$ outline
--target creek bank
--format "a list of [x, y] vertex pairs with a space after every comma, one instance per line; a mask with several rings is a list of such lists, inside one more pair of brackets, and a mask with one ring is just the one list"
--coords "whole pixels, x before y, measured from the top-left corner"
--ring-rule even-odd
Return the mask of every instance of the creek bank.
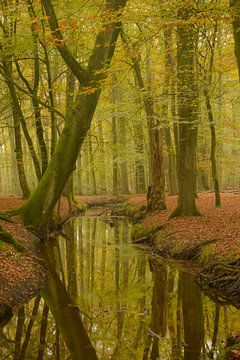
[[[0, 307], [0, 327], [5, 326], [12, 316], [14, 310], [22, 306], [36, 296], [45, 285], [48, 279], [49, 274], [45, 264], [40, 255], [41, 243], [39, 239], [31, 232], [24, 228], [18, 216], [12, 216], [9, 222], [0, 217]], [[8, 196], [2, 194], [0, 198], [0, 212], [12, 211], [24, 205], [24, 200], [13, 196]], [[58, 211], [66, 218], [68, 211], [67, 199], [63, 198], [60, 203]]]
[[214, 193], [202, 193], [198, 195], [197, 206], [204, 215], [203, 217], [189, 217], [169, 218], [169, 216], [176, 206], [177, 201], [177, 197], [173, 196], [167, 198], [167, 209], [159, 212], [146, 213], [146, 196], [135, 196], [130, 199], [124, 204], [120, 213], [126, 215], [132, 219], [134, 224], [132, 237], [134, 244], [146, 250], [153, 256], [158, 257], [162, 257], [173, 260], [189, 260], [193, 262], [199, 270], [195, 274], [195, 278], [204, 292], [213, 297], [215, 301], [221, 304], [232, 304], [240, 309], [240, 197], [240, 193], [221, 193], [222, 206], [219, 208], [215, 208], [214, 203]]
[[[9, 222], [0, 217], [0, 313], [0, 327], [5, 326], [7, 322], [12, 318], [13, 311], [29, 301], [38, 294], [41, 289], [45, 286], [49, 276], [47, 268], [40, 255], [41, 243], [39, 239], [31, 232], [24, 228], [18, 216], [12, 216]], [[91, 208], [95, 206], [114, 206], [127, 200], [129, 196], [103, 196], [75, 196], [76, 202], [69, 209], [69, 204], [66, 197], [62, 197], [56, 207], [56, 213], [61, 216], [64, 222], [72, 216], [77, 216], [83, 214], [87, 208]], [[8, 212], [19, 208], [24, 205], [24, 200], [17, 197], [0, 194], [0, 213]], [[54, 236], [54, 233], [49, 235]]]

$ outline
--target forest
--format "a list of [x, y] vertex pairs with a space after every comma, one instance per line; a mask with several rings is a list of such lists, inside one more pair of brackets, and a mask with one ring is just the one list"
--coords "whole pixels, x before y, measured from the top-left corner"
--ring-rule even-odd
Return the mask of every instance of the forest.
[[149, 360], [167, 360], [240, 359], [240, 325], [238, 320], [240, 304], [240, 175], [238, 167], [240, 162], [240, 129], [239, 125], [240, 93], [240, 0], [97, 0], [1, 0], [0, 5], [0, 321], [0, 360], [69, 360]]

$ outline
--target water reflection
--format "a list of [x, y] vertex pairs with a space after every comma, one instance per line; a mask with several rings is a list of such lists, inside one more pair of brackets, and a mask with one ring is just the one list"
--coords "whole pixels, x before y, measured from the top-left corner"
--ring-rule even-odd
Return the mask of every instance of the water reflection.
[[18, 360], [22, 359], [90, 360], [97, 359], [132, 360], [155, 360], [159, 359], [172, 360], [231, 359], [231, 349], [225, 350], [226, 341], [234, 343], [240, 330], [237, 310], [231, 307], [227, 308], [215, 304], [203, 295], [188, 273], [180, 272], [175, 268], [148, 258], [144, 253], [133, 248], [130, 243], [130, 226], [123, 222], [111, 227], [99, 219], [85, 217], [69, 223], [65, 229], [65, 235], [45, 250], [45, 256], [51, 270], [51, 277], [49, 283], [39, 296], [19, 311], [0, 334], [0, 360], [11, 359]]

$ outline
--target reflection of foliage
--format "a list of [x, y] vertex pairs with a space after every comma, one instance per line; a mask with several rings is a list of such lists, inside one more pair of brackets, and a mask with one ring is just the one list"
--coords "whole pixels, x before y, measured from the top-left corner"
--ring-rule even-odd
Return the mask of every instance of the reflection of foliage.
[[[144, 252], [138, 251], [130, 245], [130, 228], [128, 224], [122, 223], [113, 228], [103, 222], [93, 218], [81, 218], [76, 220], [71, 228], [67, 229], [68, 239], [64, 238], [59, 239], [58, 247], [54, 249], [56, 260], [56, 267], [60, 270], [62, 280], [65, 279], [66, 286], [74, 295], [76, 307], [79, 309], [83, 323], [101, 360], [129, 360], [142, 359], [144, 353], [150, 356], [157, 348], [161, 357], [167, 360], [174, 359], [180, 359], [183, 352], [183, 345], [187, 346], [184, 333], [183, 321], [186, 311], [182, 312], [183, 294], [182, 289], [184, 277], [179, 275], [178, 270], [173, 268], [165, 268], [161, 262], [151, 264], [151, 272]], [[238, 314], [235, 309], [219, 307], [219, 312], [217, 316], [215, 304], [203, 296], [202, 308], [204, 315], [204, 344], [208, 354], [213, 353], [224, 358], [226, 342], [222, 342], [231, 333], [235, 335], [239, 333], [238, 322]], [[37, 299], [25, 306], [25, 318], [22, 336], [22, 348], [27, 336], [29, 325], [32, 321], [31, 335], [27, 346], [25, 359], [36, 358], [39, 348], [40, 331], [44, 306], [43, 300], [38, 304]], [[61, 360], [69, 359], [69, 353], [53, 317], [49, 313], [47, 325], [46, 345], [43, 360], [56, 359], [57, 353], [61, 353]], [[0, 359], [12, 360], [12, 356], [15, 346], [15, 336], [17, 319], [15, 316], [4, 330], [1, 338]], [[163, 325], [158, 323], [158, 319], [164, 319], [166, 332], [162, 334], [158, 327]], [[192, 278], [188, 276], [186, 281], [190, 282]], [[192, 341], [190, 335], [188, 333], [188, 341]], [[163, 297], [158, 296], [161, 292]], [[155, 325], [153, 319], [157, 320]]]

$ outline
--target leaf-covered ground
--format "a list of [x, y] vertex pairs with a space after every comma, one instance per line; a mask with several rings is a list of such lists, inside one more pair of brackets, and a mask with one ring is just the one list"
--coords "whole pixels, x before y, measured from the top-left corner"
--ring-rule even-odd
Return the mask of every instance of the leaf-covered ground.
[[[207, 260], [216, 259], [230, 260], [240, 256], [240, 193], [221, 193], [221, 198], [222, 204], [220, 208], [215, 208], [213, 193], [198, 193], [197, 206], [204, 216], [200, 217], [187, 217], [169, 218], [169, 216], [176, 206], [178, 197], [174, 196], [167, 197], [167, 209], [159, 212], [154, 212], [147, 215], [143, 222], [143, 226], [147, 228], [155, 226], [163, 225], [167, 236], [164, 242], [159, 244], [160, 247], [167, 245], [178, 251], [191, 248], [191, 247], [204, 242], [213, 240], [213, 242], [205, 248], [205, 255]], [[146, 196], [135, 196], [130, 200], [136, 211], [146, 203]]]
[[[221, 193], [222, 206], [216, 209], [214, 205], [214, 193], [200, 193], [196, 202], [204, 217], [189, 217], [169, 219], [169, 216], [176, 206], [177, 197], [173, 196], [167, 198], [167, 210], [151, 213], [146, 216], [143, 221], [143, 227], [148, 228], [155, 226], [163, 225], [164, 229], [164, 234], [168, 234], [164, 241], [159, 243], [159, 248], [166, 246], [171, 248], [178, 252], [185, 250], [209, 240], [214, 240], [214, 242], [204, 248], [206, 260], [209, 261], [218, 259], [222, 259], [226, 261], [240, 256], [240, 193]], [[36, 294], [43, 285], [47, 277], [47, 272], [45, 267], [39, 256], [39, 240], [31, 233], [23, 228], [17, 217], [15, 217], [12, 224], [0, 219], [0, 224], [5, 230], [10, 232], [15, 238], [19, 242], [27, 248], [28, 253], [18, 253], [12, 246], [0, 241], [0, 326], [3, 313], [8, 310], [20, 306]], [[118, 198], [110, 196], [91, 196], [77, 197], [78, 202], [83, 202], [89, 206], [107, 204], [128, 199], [135, 211], [137, 211], [144, 205], [146, 205], [146, 196], [141, 195], [137, 196], [130, 196]], [[24, 201], [18, 198], [5, 196], [0, 194], [0, 212], [17, 208], [23, 205]], [[67, 199], [62, 199], [59, 208], [62, 215], [66, 215], [68, 211]]]
[[[6, 325], [4, 319], [11, 310], [19, 307], [35, 296], [44, 285], [47, 279], [47, 270], [40, 256], [40, 242], [33, 234], [23, 227], [17, 217], [11, 217], [12, 223], [0, 219], [0, 224], [3, 229], [11, 234], [17, 241], [26, 248], [27, 252], [19, 252], [15, 250], [13, 246], [0, 240], [0, 326]], [[7, 197], [0, 193], [0, 213], [18, 208], [24, 204], [24, 200], [14, 197]], [[62, 215], [66, 215], [68, 211], [67, 199], [62, 199], [59, 209]]]

